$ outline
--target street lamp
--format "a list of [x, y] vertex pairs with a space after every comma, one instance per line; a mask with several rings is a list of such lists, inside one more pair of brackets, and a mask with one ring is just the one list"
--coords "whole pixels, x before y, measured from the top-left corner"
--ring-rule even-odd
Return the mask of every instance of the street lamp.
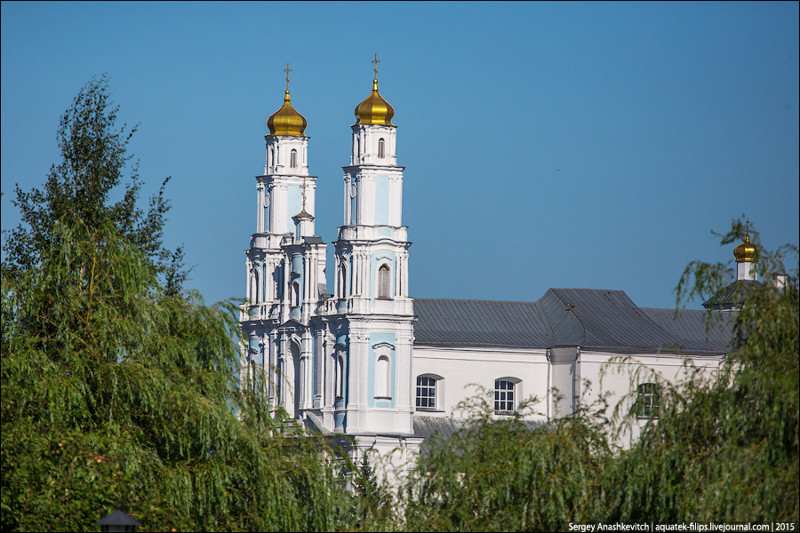
[[101, 532], [128, 532], [132, 533], [136, 531], [137, 527], [141, 525], [140, 523], [122, 511], [117, 505], [112, 513], [97, 521], [95, 524], [101, 526]]

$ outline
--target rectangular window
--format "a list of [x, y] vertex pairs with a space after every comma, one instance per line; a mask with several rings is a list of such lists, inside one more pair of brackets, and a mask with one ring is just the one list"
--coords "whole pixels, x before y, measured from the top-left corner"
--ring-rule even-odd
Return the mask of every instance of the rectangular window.
[[645, 383], [638, 386], [637, 393], [637, 414], [638, 418], [643, 419], [658, 418], [658, 408], [660, 393], [658, 384], [654, 383]]
[[417, 378], [416, 397], [416, 407], [422, 409], [436, 409], [436, 381], [434, 378], [426, 376], [421, 376]]
[[496, 413], [501, 413], [505, 414], [513, 412], [515, 408], [514, 397], [514, 392], [515, 384], [508, 380], [495, 380], [494, 405], [494, 409]]

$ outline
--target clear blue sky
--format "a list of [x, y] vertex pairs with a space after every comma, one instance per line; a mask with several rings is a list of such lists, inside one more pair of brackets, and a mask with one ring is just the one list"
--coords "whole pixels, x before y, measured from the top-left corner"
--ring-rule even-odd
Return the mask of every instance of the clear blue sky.
[[11, 200], [16, 181], [25, 189], [39, 185], [58, 156], [55, 136], [58, 120], [80, 88], [94, 76], [107, 72], [123, 120], [141, 125], [131, 145], [150, 194], [169, 176], [172, 204], [166, 244], [185, 244], [187, 263], [194, 266], [189, 286], [203, 293], [208, 303], [245, 294], [244, 250], [255, 227], [255, 175], [263, 173], [266, 118], [282, 104], [285, 64], [291, 63], [292, 104], [308, 119], [310, 171], [317, 176], [317, 233], [330, 244], [343, 220], [341, 165], [348, 164], [353, 108], [370, 93], [373, 53], [379, 53], [381, 94], [396, 108], [399, 165], [405, 165], [404, 224], [409, 225], [411, 296], [535, 301], [550, 287], [622, 289], [641, 307], [673, 307], [673, 288], [690, 260], [728, 261], [733, 247], [721, 248], [709, 230], [727, 230], [731, 220], [746, 212], [769, 248], [798, 240], [798, 3], [314, 3], [82, 3], [2, 2], [2, 228], [9, 229], [19, 221]]

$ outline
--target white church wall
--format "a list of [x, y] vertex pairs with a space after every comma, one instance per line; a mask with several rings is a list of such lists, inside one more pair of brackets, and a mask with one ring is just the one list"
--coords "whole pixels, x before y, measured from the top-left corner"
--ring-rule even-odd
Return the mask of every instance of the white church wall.
[[457, 348], [431, 347], [415, 345], [413, 353], [413, 365], [412, 387], [415, 399], [417, 377], [423, 375], [441, 376], [441, 383], [437, 382], [437, 404], [434, 410], [417, 410], [418, 414], [441, 416], [460, 415], [456, 411], [456, 407], [459, 402], [476, 395], [478, 391], [472, 384], [478, 385], [491, 392], [495, 385], [495, 380], [501, 378], [514, 378], [519, 380], [515, 388], [515, 403], [534, 395], [542, 401], [536, 405], [535, 410], [546, 416], [546, 404], [548, 376], [548, 365], [545, 350], [532, 350], [461, 347]]
[[[607, 415], [610, 416], [613, 410], [619, 404], [620, 412], [627, 413], [636, 403], [638, 386], [647, 383], [667, 383], [675, 385], [694, 376], [706, 379], [713, 379], [721, 361], [721, 356], [707, 356], [672, 354], [638, 354], [624, 355], [609, 353], [582, 351], [579, 358], [581, 386], [580, 405], [590, 406], [603, 395], [607, 394], [608, 408]], [[648, 417], [636, 417], [630, 429], [621, 435], [619, 444], [629, 446], [638, 436], [649, 419]]]

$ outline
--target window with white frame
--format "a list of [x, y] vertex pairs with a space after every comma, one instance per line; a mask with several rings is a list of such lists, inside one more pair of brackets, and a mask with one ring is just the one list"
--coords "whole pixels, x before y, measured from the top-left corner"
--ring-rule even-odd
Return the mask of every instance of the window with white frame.
[[638, 386], [637, 391], [636, 409], [638, 418], [645, 419], [658, 418], [658, 411], [660, 396], [660, 389], [658, 384], [654, 383], [643, 383]]
[[391, 399], [392, 394], [391, 371], [391, 358], [394, 347], [387, 343], [381, 343], [373, 346], [375, 353], [374, 396], [377, 399]]
[[416, 388], [416, 408], [419, 410], [442, 410], [441, 401], [441, 396], [440, 392], [442, 377], [431, 375], [422, 375], [417, 377]]
[[378, 270], [378, 298], [387, 299], [391, 299], [391, 272], [389, 266], [383, 263]]
[[292, 168], [296, 168], [297, 166], [297, 151], [296, 149], [292, 149], [290, 153], [290, 167]]
[[378, 157], [381, 158], [385, 158], [385, 142], [383, 138], [380, 138], [378, 142]]
[[494, 395], [494, 410], [496, 414], [512, 414], [516, 408], [516, 399], [518, 388], [519, 380], [514, 378], [502, 378], [495, 380]]

